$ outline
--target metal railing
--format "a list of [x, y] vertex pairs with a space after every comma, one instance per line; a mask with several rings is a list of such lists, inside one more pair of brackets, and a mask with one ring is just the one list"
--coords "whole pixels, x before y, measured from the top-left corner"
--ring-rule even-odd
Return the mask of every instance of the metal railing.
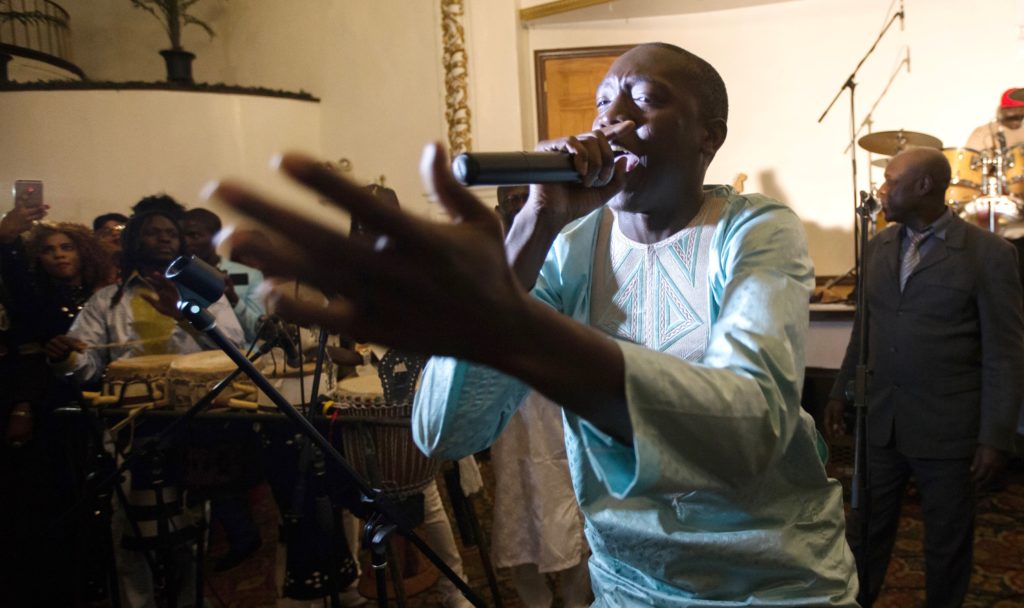
[[0, 54], [14, 55], [45, 62], [84, 77], [82, 71], [72, 62], [70, 43], [70, 19], [66, 10], [52, 0], [0, 0]]

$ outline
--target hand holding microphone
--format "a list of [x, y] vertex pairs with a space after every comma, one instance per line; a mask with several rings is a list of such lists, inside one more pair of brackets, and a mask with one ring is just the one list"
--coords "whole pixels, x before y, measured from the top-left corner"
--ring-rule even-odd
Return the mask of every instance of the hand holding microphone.
[[453, 173], [458, 181], [468, 186], [566, 183], [578, 183], [588, 187], [600, 187], [609, 185], [616, 176], [616, 159], [625, 153], [624, 149], [619, 149], [618, 155], [612, 147], [617, 138], [635, 131], [636, 125], [631, 121], [623, 121], [585, 134], [541, 142], [536, 152], [489, 152], [460, 154], [453, 162]]

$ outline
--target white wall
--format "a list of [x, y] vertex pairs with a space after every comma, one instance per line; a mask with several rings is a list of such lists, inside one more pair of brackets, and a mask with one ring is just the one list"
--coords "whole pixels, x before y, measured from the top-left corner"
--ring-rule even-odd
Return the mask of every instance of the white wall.
[[243, 176], [263, 188], [277, 188], [266, 162], [280, 148], [317, 147], [321, 131], [319, 106], [311, 102], [253, 96], [155, 91], [28, 91], [0, 93], [0, 132], [7, 143], [0, 148], [0, 188], [6, 193], [15, 179], [42, 179], [52, 219], [90, 223], [94, 216], [111, 211], [124, 211], [144, 196], [165, 192], [190, 207], [197, 204], [197, 195], [207, 181], [227, 175]]
[[[839, 274], [852, 263], [852, 189], [847, 155], [849, 101], [845, 96], [822, 125], [816, 119], [879, 32], [891, 0], [796, 0], [695, 13], [715, 3], [679, 2], [683, 14], [655, 17], [618, 17], [586, 22], [521, 26], [517, 10], [534, 0], [466, 0], [465, 32], [468, 51], [474, 149], [483, 150], [530, 149], [536, 142], [532, 55], [535, 50], [664, 40], [683, 46], [710, 60], [722, 73], [729, 87], [732, 107], [729, 138], [709, 172], [710, 180], [728, 182], [741, 170], [751, 176], [746, 188], [774, 195], [791, 205], [806, 221], [819, 274]], [[434, 214], [425, 201], [416, 168], [422, 143], [445, 138], [439, 0], [207, 0], [197, 5], [197, 14], [210, 22], [218, 34], [212, 40], [195, 27], [185, 30], [184, 46], [196, 53], [196, 80], [307, 91], [319, 97], [319, 133], [289, 139], [286, 143], [333, 159], [351, 159], [355, 178], [367, 182], [383, 174], [408, 209], [420, 214]], [[1018, 10], [1016, 0], [987, 0], [966, 5], [953, 0], [906, 0], [906, 31], [894, 26], [858, 76], [858, 121], [862, 120], [909, 46], [913, 71], [902, 70], [875, 114], [874, 130], [906, 129], [935, 135], [950, 145], [959, 145], [973, 127], [990, 117], [1002, 90], [1015, 84], [1023, 66], [1017, 37]], [[119, 80], [162, 80], [164, 67], [157, 51], [168, 46], [158, 23], [123, 0], [60, 0], [72, 17], [75, 59], [91, 78]], [[292, 127], [282, 115], [247, 129], [283, 132]], [[25, 140], [6, 139], [23, 151], [36, 144], [24, 129]], [[11, 94], [1, 93], [0, 115], [13, 111]], [[861, 189], [868, 187], [866, 155], [861, 154]], [[116, 180], [126, 172], [119, 168], [95, 179]], [[483, 198], [493, 198], [493, 190], [481, 189]], [[80, 120], [90, 109], [75, 110]]]
[[[108, 162], [92, 179], [112, 184], [130, 170], [155, 181], [161, 175], [163, 188], [193, 204], [202, 181], [218, 174], [251, 177], [281, 192], [293, 191], [272, 180], [264, 180], [264, 166], [272, 153], [284, 148], [300, 149], [336, 162], [343, 157], [351, 161], [354, 179], [370, 182], [383, 176], [407, 207], [421, 214], [428, 211], [417, 170], [421, 144], [444, 137], [443, 72], [440, 66], [439, 13], [436, 2], [395, 0], [304, 0], [284, 3], [259, 0], [208, 0], [196, 5], [196, 15], [209, 23], [217, 33], [212, 39], [195, 26], [184, 29], [183, 46], [197, 55], [193, 68], [196, 81], [308, 92], [322, 99], [315, 111], [317, 124], [311, 132], [307, 116], [297, 120], [291, 113], [268, 114], [253, 122], [214, 124], [169, 100], [204, 94], [154, 92], [152, 109], [134, 108], [151, 120], [125, 120], [134, 127], [116, 131], [123, 136], [159, 140], [169, 133], [145, 129], [158, 116], [170, 116], [183, 124], [227, 130], [223, 137], [238, 137], [240, 125], [248, 136], [277, 142], [277, 147], [253, 149], [246, 154], [261, 156], [257, 165], [236, 162], [235, 156], [217, 162], [202, 154], [203, 162], [190, 164], [194, 176], [160, 174], [161, 162], [147, 163], [145, 155], [127, 167]], [[166, 77], [159, 51], [170, 46], [157, 20], [123, 0], [60, 0], [71, 16], [75, 61], [92, 80], [157, 81]], [[74, 171], [48, 171], [47, 194], [75, 190], [80, 202], [70, 202], [65, 209], [81, 209], [80, 221], [91, 219], [92, 199], [107, 198], [105, 193], [86, 192], [70, 182], [79, 173]], [[0, 113], [13, 122], [47, 130], [47, 116], [22, 105], [7, 94], [0, 93]], [[92, 106], [57, 110], [58, 103], [48, 109], [65, 113], [56, 121], [72, 140], [87, 134], [74, 123], [90, 120], [93, 110], [107, 116], [105, 109]], [[47, 150], [32, 150], [36, 140], [23, 130], [18, 141], [26, 162], [44, 156]], [[101, 149], [82, 140], [80, 148], [99, 155]], [[0, 169], [0, 187], [7, 178], [8, 169]], [[134, 200], [134, 191], [115, 198]], [[40, 99], [63, 94], [40, 93]]]
[[[721, 72], [730, 91], [730, 136], [709, 171], [709, 180], [729, 183], [738, 171], [749, 174], [748, 190], [765, 192], [790, 204], [805, 221], [819, 275], [839, 274], [852, 264], [853, 196], [849, 156], [843, 154], [849, 139], [849, 99], [845, 95], [821, 125], [815, 122], [881, 30], [891, 0], [799, 0], [738, 9], [663, 17], [619, 19], [530, 27], [528, 45], [532, 50], [632, 43], [661, 40], [683, 46], [708, 60]], [[975, 126], [990, 118], [1003, 89], [1024, 84], [1020, 79], [1024, 63], [1017, 38], [1017, 3], [1011, 0], [964, 3], [956, 0], [906, 0], [906, 30], [894, 25], [857, 76], [857, 122], [862, 121], [909, 47], [913, 72], [901, 71], [874, 115], [874, 131], [905, 129], [934, 135], [950, 146], [961, 145]], [[860, 188], [868, 188], [866, 153], [859, 154]], [[875, 183], [883, 181], [879, 169], [873, 169]]]

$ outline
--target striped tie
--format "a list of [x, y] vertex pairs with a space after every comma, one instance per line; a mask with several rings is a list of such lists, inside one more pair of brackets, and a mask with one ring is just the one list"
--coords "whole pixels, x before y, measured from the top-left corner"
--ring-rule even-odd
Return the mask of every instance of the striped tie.
[[900, 271], [900, 284], [901, 292], [904, 290], [907, 280], [920, 261], [920, 244], [932, 234], [931, 228], [922, 232], [915, 232], [908, 229], [907, 233], [907, 237], [910, 241], [902, 261]]

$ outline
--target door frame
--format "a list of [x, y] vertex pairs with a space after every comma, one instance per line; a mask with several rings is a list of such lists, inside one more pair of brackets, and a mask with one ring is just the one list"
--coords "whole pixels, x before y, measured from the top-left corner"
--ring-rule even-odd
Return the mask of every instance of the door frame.
[[578, 58], [606, 56], [617, 56], [635, 47], [636, 43], [625, 45], [615, 45], [564, 49], [534, 50], [535, 85], [537, 113], [538, 140], [544, 140], [548, 125], [548, 114], [546, 105], [545, 84], [545, 62], [556, 59], [560, 60]]

